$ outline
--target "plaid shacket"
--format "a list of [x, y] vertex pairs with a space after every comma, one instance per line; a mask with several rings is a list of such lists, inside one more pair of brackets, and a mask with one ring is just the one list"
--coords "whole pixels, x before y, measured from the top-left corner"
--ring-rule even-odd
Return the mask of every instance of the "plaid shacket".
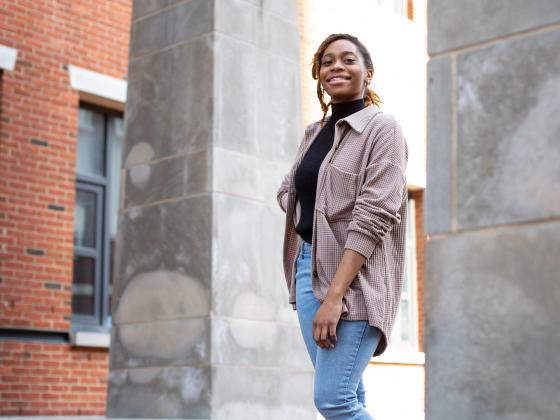
[[[312, 286], [314, 294], [320, 302], [324, 301], [331, 281], [334, 277], [345, 249], [351, 249], [365, 256], [366, 261], [344, 295], [342, 320], [368, 320], [369, 324], [380, 329], [383, 336], [373, 356], [379, 355], [384, 352], [395, 320], [402, 288], [405, 251], [407, 202], [406, 169], [408, 158], [408, 148], [400, 126], [392, 116], [385, 114], [376, 106], [369, 106], [336, 122], [333, 147], [326, 156], [319, 170], [313, 225], [312, 256]], [[307, 126], [293, 166], [284, 179], [277, 195], [280, 206], [286, 213], [286, 221], [283, 256], [284, 271], [289, 291], [289, 302], [296, 306], [295, 281], [295, 260], [302, 240], [296, 232], [300, 209], [293, 181], [295, 172], [303, 157], [321, 129], [318, 121]]]

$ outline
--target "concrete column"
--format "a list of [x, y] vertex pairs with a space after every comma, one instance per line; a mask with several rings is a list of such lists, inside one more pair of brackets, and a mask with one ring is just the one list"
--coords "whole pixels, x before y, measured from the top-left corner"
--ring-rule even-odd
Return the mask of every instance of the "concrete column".
[[282, 0], [227, 0], [151, 1], [133, 1], [133, 11], [122, 194], [113, 306], [114, 312], [107, 413], [109, 417], [165, 418], [260, 419], [315, 418], [312, 402], [312, 370], [288, 299], [281, 263], [283, 216], [275, 201], [276, 190], [301, 138], [297, 17], [295, 2]]
[[457, 0], [431, 0], [429, 4], [429, 67], [428, 172], [426, 223], [429, 239], [426, 245], [425, 340], [427, 359], [427, 418], [431, 420], [516, 419], [547, 420], [560, 418], [560, 334], [558, 330], [560, 323], [560, 146], [560, 3], [556, 0], [515, 1]]

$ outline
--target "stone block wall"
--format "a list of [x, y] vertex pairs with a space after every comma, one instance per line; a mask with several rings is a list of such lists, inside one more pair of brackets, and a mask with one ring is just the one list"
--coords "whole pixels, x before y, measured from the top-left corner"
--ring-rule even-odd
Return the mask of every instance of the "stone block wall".
[[240, 418], [313, 418], [312, 372], [294, 312], [291, 308], [282, 271], [282, 244], [284, 217], [276, 202], [276, 191], [293, 158], [302, 133], [299, 76], [299, 46], [295, 2], [241, 0], [134, 2], [124, 155], [123, 210], [119, 228], [117, 274], [107, 413], [108, 417], [191, 418], [235, 419]]
[[426, 229], [430, 237], [426, 245], [425, 342], [427, 357], [427, 419], [551, 419], [560, 417], [560, 403], [556, 393], [560, 382], [560, 362], [556, 350], [560, 345], [557, 327], [560, 320], [560, 285], [557, 260], [560, 247], [560, 172], [559, 167], [560, 107], [560, 5], [557, 1], [433, 1], [429, 2], [429, 90], [428, 181], [426, 203]]

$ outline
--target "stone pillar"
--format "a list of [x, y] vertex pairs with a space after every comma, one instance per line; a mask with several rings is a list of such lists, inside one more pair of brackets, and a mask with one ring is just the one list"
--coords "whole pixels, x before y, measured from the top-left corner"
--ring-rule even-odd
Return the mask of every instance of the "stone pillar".
[[312, 370], [298, 328], [296, 317], [289, 304], [281, 263], [283, 216], [275, 201], [276, 191], [292, 160], [301, 136], [297, 16], [295, 2], [282, 0], [229, 0], [151, 1], [133, 1], [133, 8], [122, 193], [113, 304], [114, 312], [107, 413], [109, 417], [246, 419], [312, 419], [315, 415], [312, 400]]
[[429, 127], [426, 225], [429, 238], [426, 247], [425, 339], [427, 358], [427, 420], [516, 419], [547, 420], [560, 418], [560, 332], [560, 99], [560, 3], [556, 0], [515, 1], [459, 0], [431, 0], [429, 4]]

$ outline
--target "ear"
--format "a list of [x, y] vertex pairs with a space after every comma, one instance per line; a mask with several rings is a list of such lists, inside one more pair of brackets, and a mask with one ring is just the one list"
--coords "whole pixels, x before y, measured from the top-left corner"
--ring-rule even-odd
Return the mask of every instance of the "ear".
[[366, 73], [367, 79], [371, 81], [373, 77], [374, 73], [374, 69], [367, 69]]

